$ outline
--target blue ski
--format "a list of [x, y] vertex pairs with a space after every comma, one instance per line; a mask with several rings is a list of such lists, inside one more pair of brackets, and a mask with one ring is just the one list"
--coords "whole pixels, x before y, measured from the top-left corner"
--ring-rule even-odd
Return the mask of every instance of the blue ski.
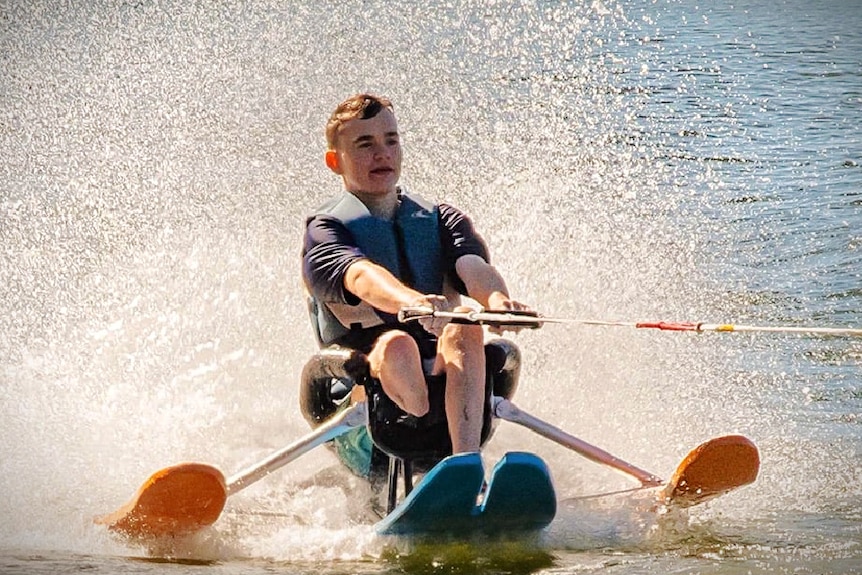
[[443, 534], [460, 535], [476, 533], [491, 533], [525, 531], [537, 531], [547, 526], [555, 517], [557, 501], [549, 471], [544, 461], [534, 454], [522, 452], [509, 452], [497, 463], [484, 490], [484, 470], [480, 454], [474, 453], [453, 455], [443, 460], [428, 472], [405, 499], [375, 527], [379, 533], [400, 535]]

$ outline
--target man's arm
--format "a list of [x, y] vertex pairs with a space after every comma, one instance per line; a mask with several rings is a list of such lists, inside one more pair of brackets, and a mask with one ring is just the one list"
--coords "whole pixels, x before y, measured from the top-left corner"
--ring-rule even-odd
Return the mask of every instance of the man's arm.
[[[413, 306], [427, 307], [439, 311], [449, 311], [449, 304], [444, 296], [432, 294], [423, 294], [405, 285], [385, 268], [370, 261], [355, 244], [352, 236], [342, 223], [333, 218], [319, 216], [308, 221], [303, 250], [303, 277], [308, 289], [321, 300], [356, 305], [360, 300], [385, 313], [396, 315], [402, 307]], [[447, 322], [439, 318], [430, 318], [419, 322], [429, 332], [438, 334]]]
[[476, 232], [469, 217], [459, 210], [448, 204], [440, 204], [440, 213], [445, 249], [454, 264], [450, 269], [454, 274], [461, 285], [458, 289], [488, 309], [509, 310], [528, 310], [528, 306], [511, 299], [504, 279], [490, 262], [490, 257], [484, 241]]
[[467, 295], [475, 300], [487, 309], [521, 309], [518, 304], [510, 299], [505, 281], [496, 268], [477, 255], [469, 254], [461, 257], [455, 263], [456, 272], [466, 287]]
[[[436, 311], [450, 311], [449, 301], [443, 296], [434, 294], [423, 294], [405, 285], [385, 268], [365, 259], [354, 262], [347, 270], [344, 281], [344, 288], [375, 308], [394, 315], [398, 313], [403, 307], [414, 306], [426, 307]], [[448, 319], [431, 317], [420, 320], [422, 327], [429, 332], [439, 336], [448, 321]]]
[[416, 301], [422, 299], [425, 295], [403, 284], [390, 272], [385, 268], [366, 259], [354, 261], [348, 268], [344, 277], [344, 285], [347, 290], [376, 309], [392, 314], [397, 314], [402, 307], [414, 305]]

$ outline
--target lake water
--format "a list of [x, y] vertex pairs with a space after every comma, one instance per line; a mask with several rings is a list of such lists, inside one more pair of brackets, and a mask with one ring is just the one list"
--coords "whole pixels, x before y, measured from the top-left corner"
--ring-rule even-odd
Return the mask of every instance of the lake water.
[[330, 453], [319, 449], [232, 498], [218, 524], [198, 537], [152, 550], [118, 541], [91, 522], [124, 502], [151, 472], [181, 460], [205, 461], [233, 473], [308, 432], [297, 406], [298, 373], [315, 346], [306, 320], [298, 260], [304, 214], [340, 189], [322, 162], [324, 123], [335, 103], [362, 89], [393, 98], [405, 146], [404, 184], [428, 198], [450, 200], [474, 216], [515, 296], [548, 315], [580, 319], [694, 321], [783, 326], [862, 327], [862, 2], [853, 0], [703, 3], [692, 0], [641, 2], [289, 2], [179, 2], [171, 0], [64, 2], [0, 1], [0, 490], [0, 572], [9, 573], [533, 573], [759, 573], [862, 574], [862, 340], [778, 334], [695, 334], [579, 325], [551, 326], [515, 336], [525, 356], [518, 405], [639, 466], [666, 477], [691, 447], [723, 432], [744, 433], [760, 447], [763, 468], [756, 483], [682, 516], [658, 518], [617, 500], [583, 497], [633, 487], [630, 480], [503, 423], [485, 453], [489, 463], [513, 448], [535, 451], [548, 461], [564, 505], [552, 526], [536, 540], [428, 543], [383, 540], [372, 533], [363, 486], [344, 472]]

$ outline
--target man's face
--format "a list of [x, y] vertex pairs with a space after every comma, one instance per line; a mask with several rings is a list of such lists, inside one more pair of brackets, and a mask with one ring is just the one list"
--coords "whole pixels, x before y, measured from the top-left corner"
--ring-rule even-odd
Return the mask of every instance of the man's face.
[[336, 149], [327, 151], [326, 164], [336, 173], [342, 176], [347, 190], [353, 192], [380, 195], [395, 191], [400, 176], [402, 153], [395, 115], [389, 110], [384, 109], [371, 119], [356, 119], [346, 122], [339, 131]]

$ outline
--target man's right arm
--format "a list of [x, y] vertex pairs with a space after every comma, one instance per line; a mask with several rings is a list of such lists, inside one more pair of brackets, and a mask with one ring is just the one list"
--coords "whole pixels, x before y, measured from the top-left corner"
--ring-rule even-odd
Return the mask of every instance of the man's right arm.
[[303, 251], [303, 278], [310, 292], [321, 301], [357, 305], [361, 299], [380, 311], [394, 315], [403, 307], [410, 306], [428, 307], [439, 310], [446, 309], [445, 297], [423, 294], [405, 285], [385, 268], [369, 260], [356, 245], [352, 235], [338, 219], [319, 215], [308, 222]]
[[390, 272], [385, 268], [367, 259], [362, 259], [353, 262], [347, 269], [344, 278], [344, 285], [347, 290], [375, 308], [390, 314], [397, 314], [402, 307], [416, 305], [416, 301], [425, 297], [423, 294], [403, 284]]
[[356, 305], [360, 301], [353, 294], [345, 290], [344, 277], [348, 269], [354, 262], [362, 260], [365, 256], [355, 243], [352, 235], [346, 227], [337, 219], [325, 216], [315, 216], [307, 222], [302, 253], [303, 263], [303, 280], [309, 292], [320, 301]]

